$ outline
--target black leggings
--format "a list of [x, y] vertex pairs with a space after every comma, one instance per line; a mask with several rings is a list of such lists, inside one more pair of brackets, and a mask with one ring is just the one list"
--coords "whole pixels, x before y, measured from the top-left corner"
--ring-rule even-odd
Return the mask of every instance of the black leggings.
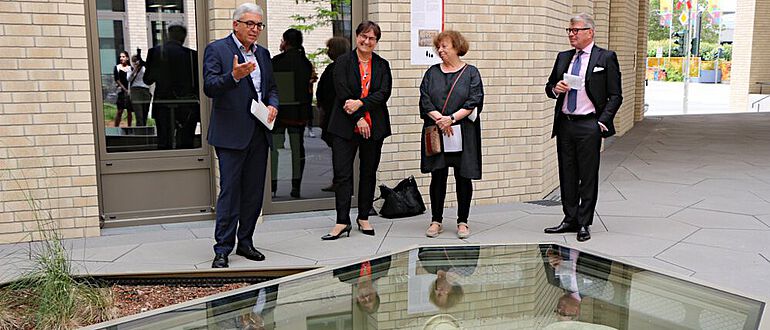
[[[432, 221], [441, 223], [443, 219], [443, 215], [444, 203], [446, 195], [447, 186], [448, 168], [431, 171], [430, 195], [432, 214]], [[456, 185], [456, 189], [458, 205], [457, 223], [467, 223], [468, 219], [473, 190], [472, 180], [461, 176], [455, 171], [454, 174]]]

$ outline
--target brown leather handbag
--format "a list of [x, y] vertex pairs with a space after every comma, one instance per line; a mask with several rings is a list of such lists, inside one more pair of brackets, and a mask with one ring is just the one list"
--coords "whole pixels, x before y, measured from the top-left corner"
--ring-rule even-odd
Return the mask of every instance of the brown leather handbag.
[[[425, 147], [425, 155], [429, 157], [443, 152], [441, 132], [437, 125], [433, 125], [424, 128], [423, 131]], [[447, 103], [457, 82], [464, 72], [468, 65], [466, 64], [460, 73], [455, 80], [448, 94], [441, 112], [443, 116], [445, 111]]]

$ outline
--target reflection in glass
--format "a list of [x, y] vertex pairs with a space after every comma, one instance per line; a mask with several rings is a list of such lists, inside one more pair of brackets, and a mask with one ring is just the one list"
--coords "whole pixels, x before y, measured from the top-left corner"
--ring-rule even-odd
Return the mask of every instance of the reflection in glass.
[[[134, 321], [121, 322], [109, 329], [161, 328], [194, 329], [237, 328], [245, 323], [258, 324], [262, 321], [267, 329], [506, 329], [756, 329], [765, 306], [762, 302], [663, 275], [558, 245], [521, 245], [440, 247], [421, 248], [277, 282], [264, 288], [257, 286], [227, 297], [210, 300], [206, 305], [184, 304], [171, 311], [156, 313]], [[445, 290], [448, 295], [443, 303], [430, 295], [441, 296]], [[448, 298], [454, 287], [460, 288], [455, 298]]]
[[[200, 100], [198, 90], [198, 57], [195, 37], [195, 0], [97, 0], [97, 11], [106, 143], [106, 152], [119, 152], [201, 148], [200, 109]], [[128, 68], [121, 61], [121, 52], [128, 54]]]

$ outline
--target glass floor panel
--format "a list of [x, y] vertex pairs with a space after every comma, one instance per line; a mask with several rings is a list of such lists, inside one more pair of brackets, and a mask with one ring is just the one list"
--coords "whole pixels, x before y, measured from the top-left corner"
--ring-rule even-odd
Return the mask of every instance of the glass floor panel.
[[520, 245], [459, 246], [425, 246], [341, 267], [316, 270], [264, 283], [195, 302], [181, 304], [93, 326], [97, 329], [348, 329], [720, 329], [757, 329], [766, 303], [554, 244], [526, 244]]

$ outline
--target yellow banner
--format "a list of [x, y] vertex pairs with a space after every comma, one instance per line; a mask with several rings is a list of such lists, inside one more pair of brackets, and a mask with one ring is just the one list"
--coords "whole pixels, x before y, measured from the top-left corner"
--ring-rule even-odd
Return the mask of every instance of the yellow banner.
[[[661, 13], [672, 12], [673, 10], [673, 0], [660, 0], [660, 11]], [[717, 0], [709, 0], [712, 1], [719, 1]]]

